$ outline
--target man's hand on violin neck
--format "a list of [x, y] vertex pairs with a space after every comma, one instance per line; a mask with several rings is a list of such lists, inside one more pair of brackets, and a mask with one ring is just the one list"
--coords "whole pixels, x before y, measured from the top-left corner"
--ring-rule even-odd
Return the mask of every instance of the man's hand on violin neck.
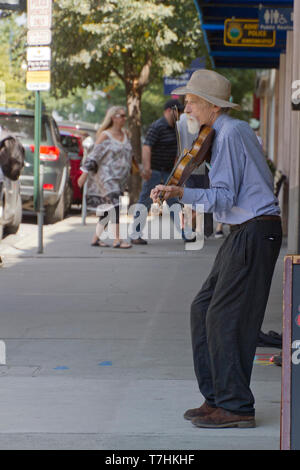
[[150, 196], [154, 203], [155, 202], [159, 202], [161, 193], [163, 193], [163, 199], [165, 200], [171, 198], [182, 198], [183, 196], [184, 188], [178, 186], [172, 185], [168, 186], [162, 185], [157, 185], [156, 187], [152, 189]]

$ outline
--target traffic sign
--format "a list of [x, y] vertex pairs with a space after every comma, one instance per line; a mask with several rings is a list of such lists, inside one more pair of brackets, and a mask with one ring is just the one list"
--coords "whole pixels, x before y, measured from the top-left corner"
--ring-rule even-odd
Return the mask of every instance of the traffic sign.
[[51, 48], [48, 46], [42, 46], [40, 47], [35, 46], [31, 47], [27, 47], [27, 61], [38, 61], [45, 60], [50, 61], [51, 59]]
[[38, 70], [40, 71], [34, 71], [28, 70], [26, 76], [26, 86], [28, 90], [33, 91], [46, 91], [50, 90], [50, 71], [48, 70], [44, 71]]
[[50, 71], [51, 63], [51, 62], [46, 60], [42, 60], [40, 61], [28, 61], [27, 66], [27, 70], [32, 71], [43, 71], [45, 70]]
[[50, 29], [52, 22], [52, 0], [28, 0], [27, 24], [28, 29], [35, 29], [39, 30], [46, 29]]
[[29, 46], [42, 45], [49, 45], [51, 44], [52, 36], [51, 31], [50, 29], [34, 30], [30, 29], [27, 33], [27, 43]]
[[226, 19], [224, 23], [224, 45], [236, 47], [236, 46], [249, 47], [274, 47], [276, 43], [276, 31], [269, 31], [259, 30], [259, 25], [258, 20], [252, 19]]
[[35, 47], [27, 47], [27, 71], [50, 71], [51, 61], [51, 48], [47, 46]]
[[263, 7], [259, 9], [259, 29], [262, 30], [270, 30], [268, 31], [279, 30], [284, 31], [289, 30], [293, 30], [293, 8], [267, 8]]

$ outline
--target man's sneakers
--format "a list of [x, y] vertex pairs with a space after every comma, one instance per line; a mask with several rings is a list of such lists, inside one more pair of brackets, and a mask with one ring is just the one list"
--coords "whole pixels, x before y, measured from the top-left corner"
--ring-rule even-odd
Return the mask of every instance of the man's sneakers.
[[206, 402], [199, 408], [192, 409], [185, 411], [184, 418], [191, 421], [194, 426], [201, 428], [253, 428], [256, 426], [255, 419], [254, 415], [239, 415], [221, 408], [209, 406]]
[[182, 229], [182, 238], [186, 243], [195, 242], [196, 240], [196, 235], [193, 234], [195, 233], [190, 230], [188, 230]]
[[148, 242], [140, 237], [136, 239], [131, 239], [131, 244], [136, 245], [147, 245], [148, 243]]
[[222, 230], [218, 230], [220, 231], [216, 231], [215, 236], [216, 239], [224, 238], [224, 234]]

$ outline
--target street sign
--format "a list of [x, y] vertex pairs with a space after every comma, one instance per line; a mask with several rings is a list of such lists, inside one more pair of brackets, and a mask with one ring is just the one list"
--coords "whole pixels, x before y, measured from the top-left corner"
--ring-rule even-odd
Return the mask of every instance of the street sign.
[[50, 70], [51, 62], [51, 48], [47, 46], [43, 46], [39, 47], [27, 47], [27, 69], [30, 71], [39, 71]]
[[293, 30], [293, 8], [263, 8], [263, 7], [259, 9], [259, 30], [265, 30], [272, 31], [277, 30], [282, 31]]
[[50, 71], [51, 63], [51, 62], [46, 60], [42, 60], [40, 61], [28, 61], [27, 66], [27, 70], [32, 71], [43, 71], [45, 70]]
[[34, 30], [30, 29], [27, 33], [27, 43], [29, 46], [42, 45], [49, 45], [51, 44], [52, 36], [51, 31], [50, 29]]
[[34, 141], [35, 145], [34, 162], [34, 208], [37, 212], [38, 218], [38, 224], [39, 244], [38, 253], [43, 253], [43, 187], [40, 183], [40, 157], [39, 153], [41, 136], [41, 122], [42, 118], [41, 113], [42, 103], [40, 91], [50, 91], [50, 84], [51, 76], [50, 72], [51, 58], [51, 49], [48, 47], [51, 42], [52, 8], [52, 0], [27, 0], [27, 40], [29, 46], [27, 50], [27, 62], [26, 85], [27, 89], [35, 92], [35, 122]]
[[173, 90], [178, 87], [185, 86], [190, 78], [193, 71], [187, 70], [186, 71], [186, 72], [177, 77], [171, 77], [165, 76], [163, 80], [164, 80], [164, 95], [171, 95]]
[[27, 90], [32, 91], [49, 91], [50, 89], [50, 70], [28, 70], [26, 76], [26, 84]]
[[267, 31], [259, 30], [259, 25], [258, 20], [246, 19], [226, 19], [224, 23], [224, 45], [236, 47], [236, 46], [247, 47], [273, 47], [276, 43], [276, 31]]
[[27, 47], [27, 61], [36, 61], [45, 60], [50, 61], [51, 59], [51, 49], [49, 46], [33, 47], [35, 46], [31, 47]]
[[27, 61], [36, 61], [45, 60], [50, 61], [51, 59], [51, 48], [48, 46], [43, 46], [39, 47], [28, 47], [27, 50]]
[[205, 68], [205, 58], [201, 57], [198, 58], [194, 60], [193, 60], [191, 64], [190, 63], [190, 68], [185, 70], [185, 72], [179, 76], [175, 77], [172, 77], [166, 76], [163, 78], [164, 82], [164, 95], [171, 95], [173, 90], [178, 87], [185, 86], [189, 80], [193, 72], [201, 68]]
[[28, 0], [27, 24], [28, 29], [35, 29], [39, 30], [46, 29], [50, 29], [52, 22], [52, 0]]

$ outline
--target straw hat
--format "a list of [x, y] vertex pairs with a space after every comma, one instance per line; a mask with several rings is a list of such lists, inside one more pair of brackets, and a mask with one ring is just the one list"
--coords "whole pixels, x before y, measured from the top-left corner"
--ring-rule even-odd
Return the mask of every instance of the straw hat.
[[239, 105], [229, 101], [231, 94], [231, 86], [230, 81], [223, 76], [212, 70], [201, 69], [194, 72], [191, 77], [186, 86], [180, 87], [172, 91], [172, 94], [179, 95], [194, 94], [215, 105], [223, 108], [228, 107], [236, 109], [240, 109]]

